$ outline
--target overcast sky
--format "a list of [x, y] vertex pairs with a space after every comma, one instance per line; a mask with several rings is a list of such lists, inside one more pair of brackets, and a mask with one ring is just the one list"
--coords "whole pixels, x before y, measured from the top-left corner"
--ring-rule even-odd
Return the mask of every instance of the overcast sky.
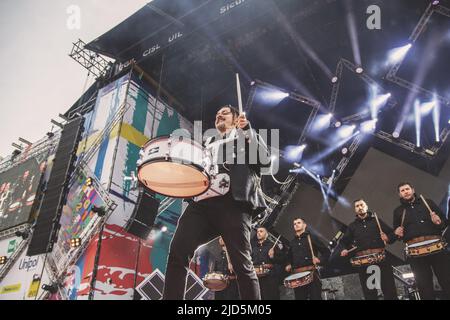
[[[68, 56], [74, 42], [79, 38], [88, 42], [103, 34], [145, 5], [149, 0], [0, 0], [0, 112], [0, 156], [6, 156], [12, 152], [11, 143], [22, 137], [34, 143], [51, 129], [50, 118], [57, 119], [57, 115], [66, 111], [82, 93], [87, 77], [87, 71]], [[70, 30], [67, 26], [69, 15], [66, 10], [73, 4], [81, 9], [81, 25], [79, 30]]]

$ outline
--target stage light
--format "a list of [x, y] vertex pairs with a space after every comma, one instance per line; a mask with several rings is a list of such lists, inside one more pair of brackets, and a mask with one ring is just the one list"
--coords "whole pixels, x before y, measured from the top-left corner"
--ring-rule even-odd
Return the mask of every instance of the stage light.
[[361, 67], [357, 67], [355, 70], [356, 73], [358, 74], [362, 74], [364, 71], [365, 70]]
[[250, 86], [254, 86], [256, 83], [257, 82], [253, 81], [250, 83]]
[[168, 231], [168, 230], [167, 226], [162, 226], [161, 231], [164, 233]]
[[282, 101], [284, 99], [288, 97], [289, 97], [290, 94], [286, 92], [280, 90], [274, 89], [267, 89], [260, 93], [260, 97], [266, 102], [271, 103], [278, 103]]
[[73, 248], [77, 248], [81, 246], [81, 239], [79, 238], [72, 238], [70, 241], [70, 246]]
[[343, 156], [347, 156], [349, 152], [349, 148], [348, 147], [344, 147], [341, 149], [341, 153]]
[[420, 112], [421, 116], [425, 116], [429, 114], [433, 109], [435, 107], [436, 103], [435, 101], [429, 101], [431, 102], [422, 103], [420, 106]]
[[432, 5], [436, 5], [435, 6], [439, 4], [441, 2], [438, 0], [434, 0], [432, 3]]
[[354, 132], [355, 128], [356, 130], [356, 125], [347, 125], [340, 128], [337, 133], [339, 137], [344, 138], [351, 137]]
[[394, 137], [392, 138], [398, 139], [400, 137], [400, 133], [398, 131], [394, 131], [396, 132], [393, 132], [392, 136]]
[[334, 84], [338, 82], [339, 78], [336, 76], [334, 76], [331, 80], [332, 83]]
[[53, 138], [55, 134], [52, 132], [47, 132], [46, 134], [48, 138]]
[[12, 154], [12, 158], [14, 158], [21, 154], [21, 151], [17, 149], [13, 150]]
[[26, 231], [16, 231], [15, 234], [17, 237], [22, 237], [23, 240], [24, 238], [24, 240], [28, 238], [30, 234], [29, 231], [25, 230]]
[[364, 133], [373, 133], [376, 129], [376, 125], [378, 121], [376, 118], [375, 120], [371, 120], [361, 123], [361, 131]]
[[370, 101], [370, 106], [372, 119], [376, 119], [377, 117], [377, 115], [380, 109], [385, 106], [391, 96], [391, 93], [385, 93], [387, 94], [378, 95], [374, 96], [376, 97]]
[[58, 292], [58, 288], [57, 284], [50, 284], [52, 285], [43, 284], [41, 288], [45, 291], [47, 291], [52, 294], [54, 294]]
[[94, 206], [93, 205], [92, 212], [96, 213], [99, 217], [104, 217], [106, 215], [106, 211], [104, 207], [100, 207]]
[[294, 161], [299, 161], [302, 156], [303, 152], [306, 148], [306, 145], [304, 144], [300, 146], [290, 146], [285, 149], [287, 149], [287, 153], [285, 158], [290, 161], [296, 162]]
[[318, 131], [323, 130], [330, 127], [332, 118], [333, 118], [333, 114], [331, 113], [324, 115], [318, 115], [312, 126], [312, 131]]
[[416, 139], [416, 146], [419, 147], [421, 146], [421, 121], [420, 104], [418, 100], [416, 99], [414, 103], [414, 113], [415, 119]]
[[435, 142], [440, 142], [440, 116], [441, 110], [440, 106], [439, 101], [437, 98], [437, 94], [435, 92], [433, 95], [433, 101], [432, 101], [434, 105], [432, 111], [433, 111], [432, 118], [433, 116], [433, 121], [435, 133]]
[[9, 259], [5, 256], [1, 256], [0, 259], [0, 265], [2, 265], [6, 264], [6, 263], [8, 260]]
[[401, 47], [395, 48], [389, 51], [388, 56], [388, 60], [389, 64], [395, 64], [401, 61], [406, 55], [412, 46], [412, 44], [408, 44], [406, 45]]
[[336, 128], [340, 128], [342, 126], [342, 122], [341, 121], [337, 121], [334, 123], [334, 127]]

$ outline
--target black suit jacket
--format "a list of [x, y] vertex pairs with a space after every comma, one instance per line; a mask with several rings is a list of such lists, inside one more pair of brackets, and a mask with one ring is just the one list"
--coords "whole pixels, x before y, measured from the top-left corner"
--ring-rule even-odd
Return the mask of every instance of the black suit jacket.
[[[271, 164], [269, 151], [265, 143], [259, 135], [249, 126], [243, 130], [236, 130], [236, 139], [223, 144], [222, 152], [225, 157], [218, 157], [224, 160], [224, 166], [228, 172], [231, 182], [231, 192], [234, 200], [247, 204], [252, 212], [252, 215], [257, 215], [266, 209], [267, 205], [264, 199], [260, 183], [261, 177], [261, 168], [270, 166]], [[207, 141], [206, 145], [222, 139], [222, 136], [215, 136]]]

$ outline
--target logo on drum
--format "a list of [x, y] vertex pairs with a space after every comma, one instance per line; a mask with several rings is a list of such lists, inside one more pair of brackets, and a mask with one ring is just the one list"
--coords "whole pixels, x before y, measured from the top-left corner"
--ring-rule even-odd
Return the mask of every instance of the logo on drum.
[[[258, 129], [260, 130], [251, 129], [247, 131], [232, 131], [227, 138], [221, 139], [217, 139], [219, 132], [215, 129], [208, 129], [203, 133], [201, 121], [194, 121], [194, 133], [192, 138], [191, 133], [184, 129], [176, 129], [171, 136], [175, 141], [177, 136], [193, 140], [200, 145], [204, 145], [208, 144], [207, 149], [211, 152], [211, 156], [214, 160], [213, 163], [219, 165], [239, 164], [256, 165], [262, 165], [261, 172], [262, 175], [268, 175], [278, 173], [280, 153], [279, 142], [280, 138], [278, 129]], [[195, 153], [197, 150], [193, 147], [191, 152]], [[270, 145], [266, 142], [270, 141]], [[209, 143], [211, 141], [215, 142]]]

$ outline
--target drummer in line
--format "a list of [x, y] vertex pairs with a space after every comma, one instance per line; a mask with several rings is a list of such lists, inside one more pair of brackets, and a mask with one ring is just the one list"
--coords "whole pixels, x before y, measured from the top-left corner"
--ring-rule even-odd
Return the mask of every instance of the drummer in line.
[[307, 230], [307, 225], [304, 219], [300, 218], [295, 218], [293, 221], [293, 225], [295, 233], [295, 238], [289, 243], [290, 247], [288, 253], [288, 264], [286, 267], [286, 271], [292, 273], [313, 272], [314, 276], [313, 281], [309, 284], [295, 288], [294, 291], [296, 300], [322, 300], [322, 284], [317, 270], [317, 266], [325, 264], [329, 257], [330, 253], [328, 248], [318, 239]]
[[258, 227], [256, 231], [256, 241], [252, 241], [252, 259], [259, 281], [261, 293], [261, 300], [280, 300], [279, 289], [279, 285], [276, 265], [281, 264], [282, 258], [281, 243], [272, 243], [268, 238], [268, 233], [266, 228], [262, 227]]
[[[378, 293], [377, 289], [381, 289], [385, 300], [398, 300], [393, 273], [392, 264], [386, 260], [385, 245], [395, 242], [396, 238], [393, 229], [388, 226], [373, 213], [368, 211], [368, 207], [366, 203], [363, 199], [354, 200], [354, 210], [356, 214], [356, 218], [348, 227], [342, 241], [346, 249], [341, 252], [341, 256], [345, 257], [350, 254], [350, 250], [355, 252], [356, 258], [370, 255], [378, 261], [373, 263], [362, 265], [357, 267], [358, 269], [360, 281], [365, 300], [378, 300]], [[375, 274], [372, 270], [367, 268], [374, 265], [378, 266], [380, 271], [380, 277], [379, 281], [371, 281], [370, 277]], [[378, 283], [381, 288], [376, 288]]]
[[239, 293], [236, 280], [236, 276], [234, 273], [232, 264], [228, 260], [228, 256], [226, 246], [224, 242], [222, 237], [219, 237], [219, 244], [221, 248], [221, 252], [219, 258], [215, 260], [214, 267], [214, 271], [218, 272], [227, 276], [228, 280], [228, 286], [223, 290], [215, 293], [215, 300], [239, 300]]
[[[445, 216], [436, 204], [431, 200], [417, 195], [411, 183], [407, 182], [403, 182], [398, 185], [398, 193], [401, 205], [394, 210], [393, 224], [397, 237], [405, 242], [409, 245], [417, 245], [434, 241], [444, 242], [442, 238], [442, 231], [447, 227], [447, 221]], [[431, 300], [435, 298], [433, 286], [433, 271], [443, 291], [445, 299], [450, 299], [450, 258], [448, 254], [444, 249], [431, 254], [427, 254], [423, 256], [412, 257], [407, 261], [410, 263], [416, 282], [422, 300]]]

